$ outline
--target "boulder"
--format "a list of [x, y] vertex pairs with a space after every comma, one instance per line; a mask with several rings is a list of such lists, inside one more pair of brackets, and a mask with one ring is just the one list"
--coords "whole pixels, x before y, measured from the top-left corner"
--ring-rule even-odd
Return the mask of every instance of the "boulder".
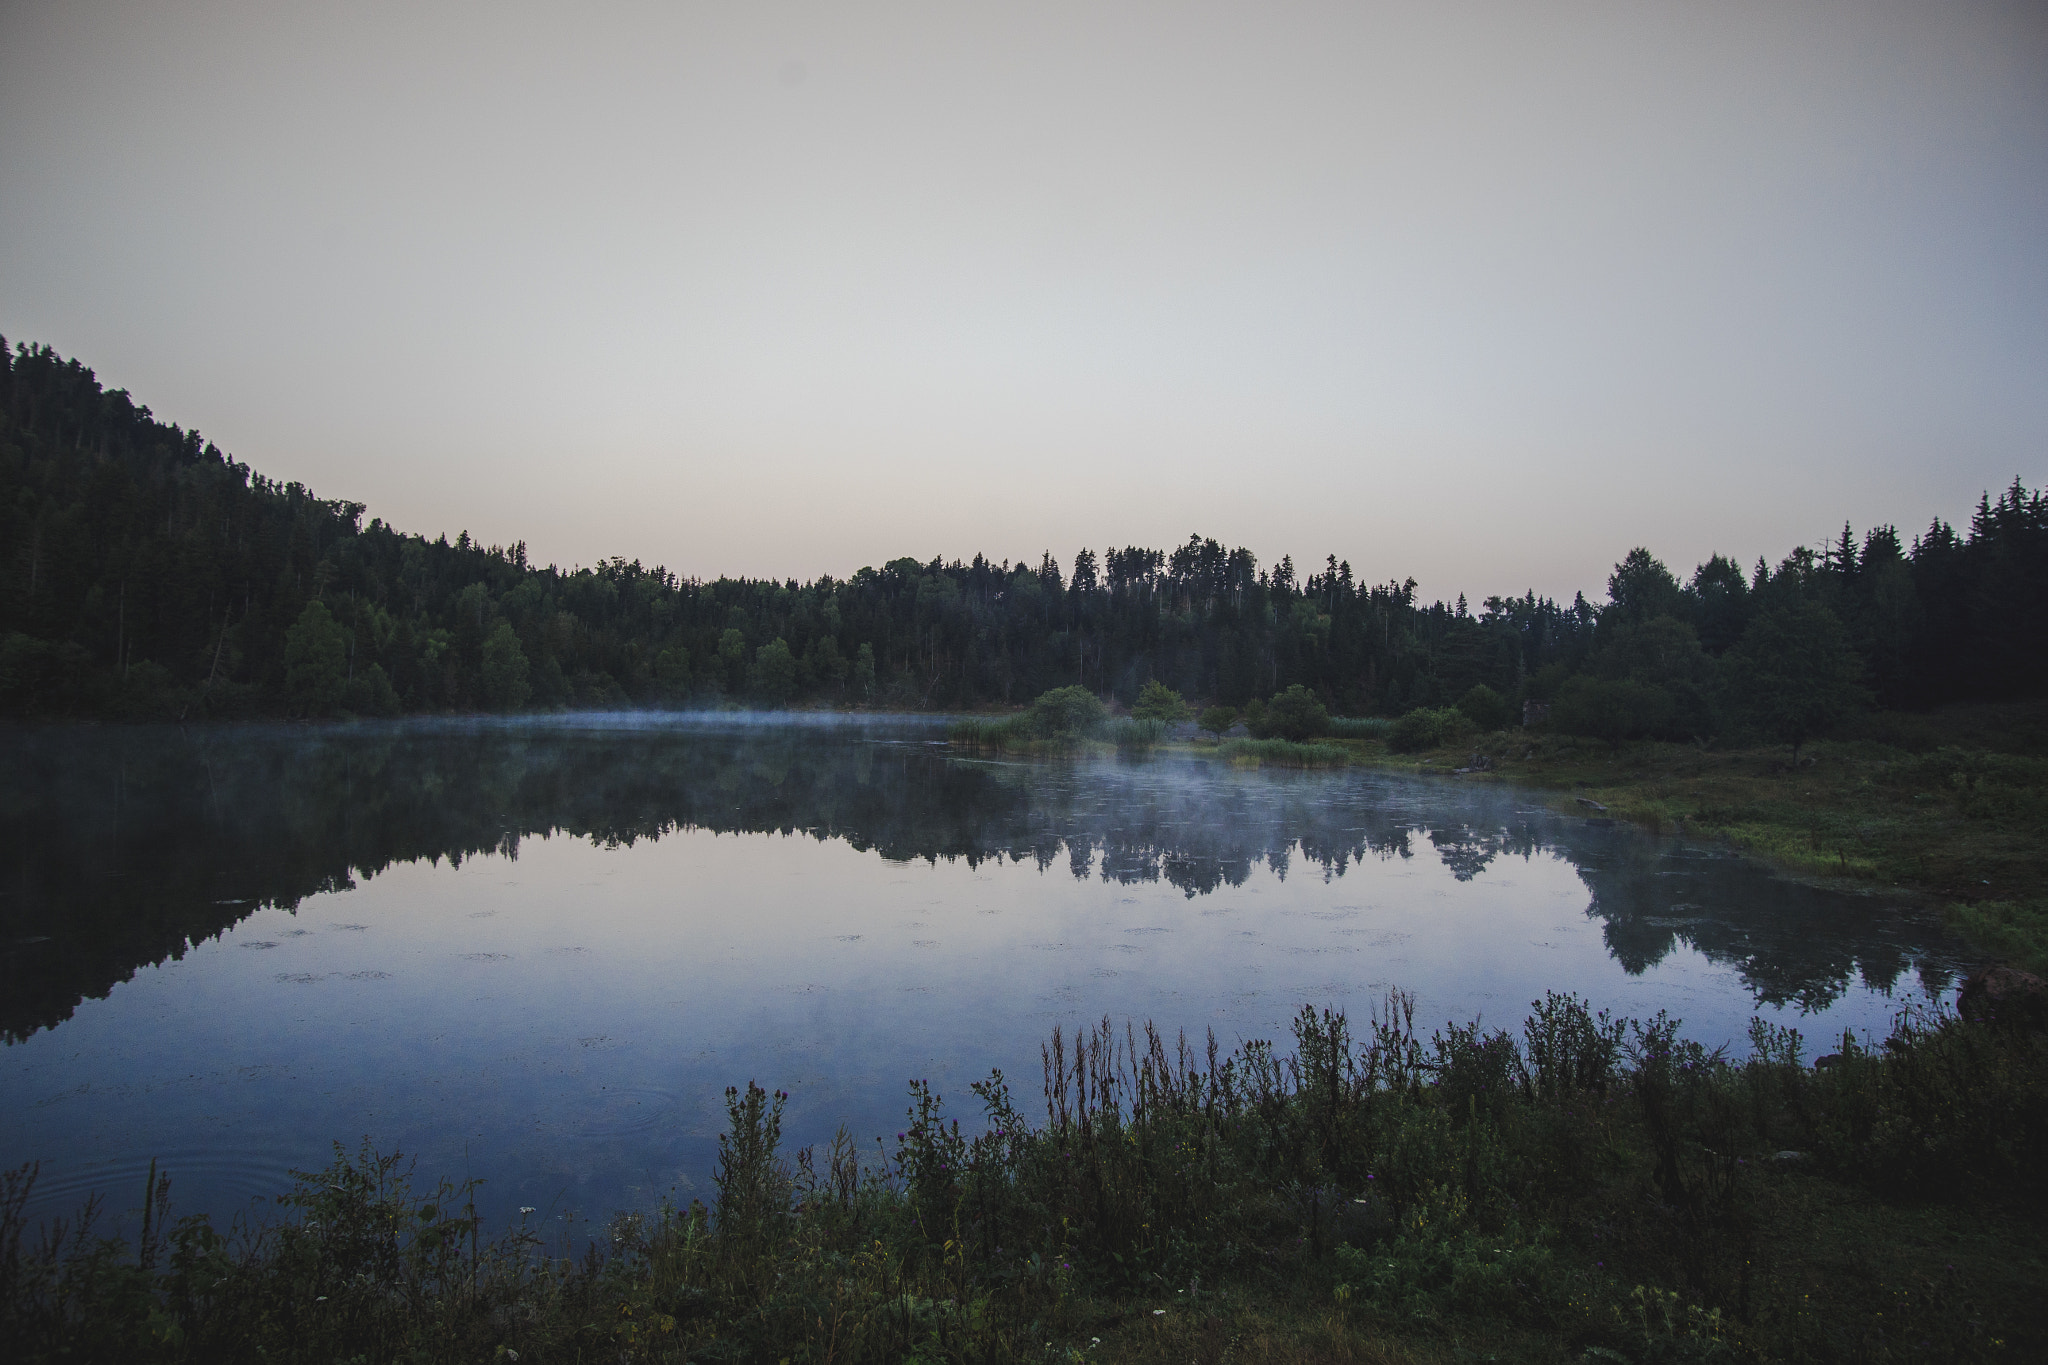
[[1958, 992], [1957, 1011], [1965, 1020], [1977, 1023], [2001, 1025], [2033, 1031], [2048, 1031], [2048, 983], [2034, 974], [2009, 967], [1999, 966], [1978, 969], [1965, 978]]

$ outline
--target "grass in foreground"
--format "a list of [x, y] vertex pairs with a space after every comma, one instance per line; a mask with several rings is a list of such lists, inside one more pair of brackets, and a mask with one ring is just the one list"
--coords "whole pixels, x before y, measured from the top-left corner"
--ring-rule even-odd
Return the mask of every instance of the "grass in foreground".
[[220, 1233], [202, 1218], [172, 1221], [154, 1179], [139, 1247], [97, 1236], [89, 1218], [35, 1240], [20, 1220], [29, 1172], [14, 1173], [0, 1198], [0, 1334], [14, 1360], [261, 1361], [1077, 1361], [1801, 1361], [2029, 1359], [2048, 1351], [2042, 1206], [2048, 1182], [2048, 1039], [1953, 1018], [1905, 1019], [1882, 1049], [1845, 1040], [1824, 1068], [1808, 1067], [1798, 1034], [1758, 1023], [1743, 1063], [1682, 1041], [1672, 1020], [1616, 1021], [1556, 994], [1538, 1002], [1519, 1034], [1452, 1025], [1424, 1040], [1398, 992], [1358, 1035], [1344, 1015], [1303, 1010], [1290, 1056], [1257, 1042], [1232, 1053], [1105, 1024], [1046, 1044], [1042, 1122], [1024, 1117], [999, 1073], [975, 1087], [983, 1131], [969, 1137], [921, 1082], [887, 1159], [863, 1162], [849, 1136], [782, 1161], [779, 1094], [730, 1091], [713, 1205], [625, 1216], [579, 1258], [551, 1254], [523, 1229], [485, 1240], [461, 1186], [413, 1193], [395, 1160], [366, 1152], [300, 1178], [275, 1223]]

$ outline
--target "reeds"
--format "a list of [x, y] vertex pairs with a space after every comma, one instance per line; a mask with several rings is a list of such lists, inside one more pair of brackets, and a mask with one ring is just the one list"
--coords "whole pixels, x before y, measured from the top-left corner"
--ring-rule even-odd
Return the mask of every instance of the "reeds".
[[[1339, 1010], [1302, 1009], [1288, 1051], [1111, 1022], [1054, 1032], [1042, 1047], [1042, 1123], [1025, 1117], [999, 1071], [973, 1087], [980, 1119], [965, 1129], [924, 1081], [912, 1081], [903, 1130], [864, 1161], [848, 1133], [783, 1160], [780, 1093], [729, 1090], [714, 1202], [622, 1217], [578, 1256], [518, 1228], [484, 1239], [464, 1185], [413, 1195], [398, 1160], [366, 1151], [299, 1178], [280, 1223], [217, 1234], [203, 1218], [167, 1224], [159, 1185], [139, 1253], [79, 1223], [24, 1241], [28, 1168], [0, 1182], [0, 1333], [19, 1359], [803, 1359], [825, 1361], [1042, 1358], [1118, 1302], [1184, 1304], [1218, 1289], [1268, 1305], [1307, 1304], [1350, 1323], [1516, 1333], [1648, 1359], [1803, 1354], [1828, 1312], [1853, 1325], [1877, 1310], [1860, 1276], [1797, 1283], [1802, 1299], [1766, 1311], [1758, 1297], [1780, 1292], [1748, 1271], [1786, 1150], [1802, 1171], [1922, 1200], [1994, 1190], [2002, 1201], [2036, 1206], [2048, 1184], [2048, 1044], [2037, 1033], [1908, 1016], [1881, 1050], [1847, 1039], [1822, 1069], [1808, 1068], [1797, 1033], [1758, 1021], [1745, 1062], [1683, 1039], [1673, 1019], [1616, 1020], [1565, 994], [1537, 1001], [1519, 1033], [1467, 1023], [1421, 1036], [1412, 998], [1393, 991], [1360, 1027]], [[1882, 1292], [1891, 1330], [1990, 1349], [1985, 1302]]]
[[1216, 754], [1230, 762], [1247, 766], [1268, 766], [1306, 768], [1325, 768], [1346, 766], [1351, 760], [1351, 755], [1339, 746], [1323, 743], [1294, 741], [1276, 738], [1226, 740], [1217, 746]]
[[1145, 752], [1164, 742], [1167, 731], [1166, 723], [1156, 718], [1119, 718], [1110, 723], [1105, 737], [1121, 752]]
[[1007, 752], [1034, 738], [1027, 717], [1018, 716], [999, 719], [964, 717], [951, 721], [946, 732], [948, 740], [964, 747], [997, 753]]

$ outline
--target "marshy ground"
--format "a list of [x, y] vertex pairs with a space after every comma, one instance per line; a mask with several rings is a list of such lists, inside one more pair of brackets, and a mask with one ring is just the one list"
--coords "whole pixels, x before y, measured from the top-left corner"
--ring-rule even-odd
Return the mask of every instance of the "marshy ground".
[[1600, 814], [1695, 838], [1721, 839], [1805, 876], [1874, 888], [1896, 888], [1939, 900], [1956, 928], [1992, 957], [2039, 973], [2048, 964], [2048, 705], [2036, 702], [1951, 708], [1923, 715], [1876, 714], [1863, 718], [1847, 735], [1806, 745], [1795, 760], [1786, 746], [1739, 749], [1645, 742], [1622, 745], [1521, 731], [1496, 733], [1455, 749], [1397, 756], [1375, 741], [1340, 741], [1362, 760], [1448, 773], [1482, 754], [1492, 766], [1457, 780], [1525, 784], [1554, 791], [1559, 809], [1577, 809], [1580, 796], [1606, 807]]

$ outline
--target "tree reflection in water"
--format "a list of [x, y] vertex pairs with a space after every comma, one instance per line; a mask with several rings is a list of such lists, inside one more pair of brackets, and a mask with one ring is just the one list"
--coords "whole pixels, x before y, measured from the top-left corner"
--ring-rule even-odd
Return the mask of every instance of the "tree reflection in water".
[[1909, 969], [1939, 990], [1956, 968], [1955, 948], [1924, 910], [1797, 885], [1726, 853], [1553, 815], [1513, 791], [1359, 773], [1242, 772], [1199, 761], [988, 762], [949, 752], [922, 723], [780, 724], [576, 717], [537, 721], [426, 721], [334, 728], [48, 729], [0, 735], [0, 840], [8, 871], [0, 902], [0, 1029], [13, 1041], [68, 1018], [79, 1002], [230, 927], [260, 906], [289, 907], [406, 861], [516, 853], [523, 837], [561, 833], [618, 846], [684, 829], [809, 835], [898, 860], [1019, 861], [1126, 884], [1165, 881], [1191, 898], [1242, 885], [1260, 864], [1277, 876], [1341, 877], [1359, 861], [1416, 858], [1424, 845], [1462, 882], [1482, 877], [1497, 859], [1560, 855], [1578, 869], [1612, 955], [1639, 974], [1683, 943], [1738, 971], [1759, 1003], [1825, 1007], [1858, 979], [1886, 991]]

